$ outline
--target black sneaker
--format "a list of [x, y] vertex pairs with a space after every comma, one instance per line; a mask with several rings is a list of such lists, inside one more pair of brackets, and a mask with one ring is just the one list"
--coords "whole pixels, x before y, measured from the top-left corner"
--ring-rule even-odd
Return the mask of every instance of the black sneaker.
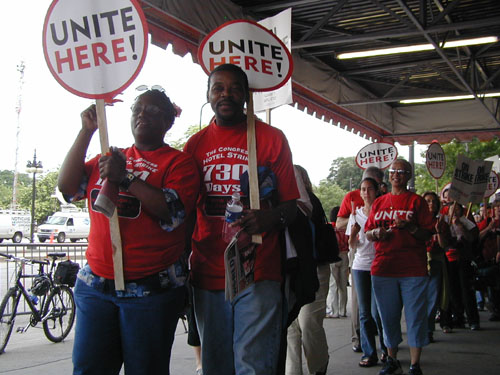
[[408, 375], [421, 375], [423, 374], [421, 369], [418, 363], [416, 364], [411, 365], [409, 370]]
[[403, 372], [400, 363], [397, 359], [393, 359], [392, 357], [388, 356], [386, 362], [381, 370], [380, 369], [379, 375], [395, 375], [402, 374]]

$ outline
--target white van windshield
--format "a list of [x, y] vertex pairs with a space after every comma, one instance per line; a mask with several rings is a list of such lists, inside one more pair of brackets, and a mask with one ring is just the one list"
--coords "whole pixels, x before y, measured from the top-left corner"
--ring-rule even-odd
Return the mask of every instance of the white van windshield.
[[67, 219], [66, 217], [57, 216], [53, 216], [48, 219], [47, 224], [60, 225], [64, 225]]

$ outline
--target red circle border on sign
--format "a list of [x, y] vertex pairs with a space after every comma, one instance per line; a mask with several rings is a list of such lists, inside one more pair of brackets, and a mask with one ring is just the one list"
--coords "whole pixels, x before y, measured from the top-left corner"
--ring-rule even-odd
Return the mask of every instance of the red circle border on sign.
[[[446, 156], [442, 147], [439, 143], [435, 141], [430, 144], [428, 149], [426, 151], [426, 167], [430, 175], [435, 179], [440, 179], [444, 174], [446, 170]], [[442, 173], [441, 176], [438, 177], [433, 175], [427, 163], [427, 154], [428, 150], [433, 144], [437, 144], [440, 148], [445, 156], [444, 164], [444, 168]]]
[[355, 160], [357, 167], [363, 170], [367, 169], [367, 167], [360, 166], [358, 161], [358, 157], [359, 153], [369, 146], [377, 143], [391, 145], [395, 148], [396, 152], [396, 154], [394, 158], [388, 165], [383, 168], [379, 168], [379, 169], [384, 170], [388, 168], [397, 158], [399, 154], [397, 147], [392, 143], [390, 142], [373, 142], [364, 146], [360, 149], [356, 155]]
[[283, 80], [277, 85], [270, 88], [262, 89], [254, 89], [250, 87], [250, 90], [254, 92], [266, 92], [276, 90], [283, 86], [290, 78], [293, 72], [293, 60], [289, 50], [286, 46], [277, 36], [261, 25], [253, 21], [245, 20], [233, 20], [225, 23], [210, 32], [203, 40], [200, 45], [198, 49], [197, 57], [200, 65], [207, 75], [210, 75], [210, 71], [206, 67], [202, 58], [202, 52], [206, 44], [211, 37], [220, 30], [226, 27], [231, 24], [238, 23], [248, 23], [256, 26], [262, 29], [271, 35], [275, 40], [279, 42], [286, 54], [290, 62], [289, 67], [287, 74]]
[[148, 30], [146, 18], [137, 0], [129, 0], [136, 10], [140, 18], [143, 27], [144, 37], [144, 50], [137, 68], [133, 75], [121, 86], [117, 89], [111, 92], [102, 94], [88, 94], [74, 89], [65, 83], [58, 75], [52, 66], [47, 53], [46, 36], [48, 21], [53, 10], [59, 1], [60, 0], [53, 0], [48, 10], [44, 21], [42, 39], [44, 56], [48, 67], [51, 73], [58, 83], [70, 92], [78, 96], [90, 99], [103, 99], [108, 102], [110, 102], [117, 95], [124, 91], [136, 78], [140, 72], [144, 64], [147, 55], [148, 45]]
[[495, 190], [493, 190], [491, 194], [487, 196], [485, 194], [484, 198], [489, 198], [495, 194], [498, 189], [498, 188], [500, 184], [498, 183], [499, 181], [499, 175], [500, 174], [496, 173], [492, 168], [491, 173], [494, 173], [497, 177], [497, 185]]

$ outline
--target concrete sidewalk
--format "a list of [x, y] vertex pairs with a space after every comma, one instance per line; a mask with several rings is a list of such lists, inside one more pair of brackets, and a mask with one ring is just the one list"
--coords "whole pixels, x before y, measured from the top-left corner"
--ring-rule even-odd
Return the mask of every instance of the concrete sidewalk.
[[[456, 329], [453, 333], [444, 334], [438, 329], [435, 334], [436, 342], [424, 348], [421, 365], [425, 375], [459, 375], [463, 374], [484, 375], [496, 375], [500, 373], [500, 322], [488, 322], [488, 312], [480, 312], [481, 322], [481, 330]], [[19, 375], [68, 375], [72, 373], [71, 353], [73, 342], [73, 332], [63, 343], [53, 344], [45, 338], [42, 328], [29, 328], [28, 333], [20, 334], [14, 331], [5, 351], [0, 357], [0, 374]], [[381, 365], [366, 369], [361, 368], [357, 365], [361, 354], [352, 352], [350, 317], [337, 319], [325, 319], [324, 325], [327, 333], [330, 357], [328, 375], [347, 375], [356, 374], [377, 375]], [[182, 322], [179, 322], [172, 354], [171, 375], [194, 375], [195, 362], [192, 348], [187, 345], [187, 337]], [[400, 347], [399, 359], [406, 374], [409, 367], [409, 352], [405, 340]], [[22, 325], [18, 320], [15, 327]]]

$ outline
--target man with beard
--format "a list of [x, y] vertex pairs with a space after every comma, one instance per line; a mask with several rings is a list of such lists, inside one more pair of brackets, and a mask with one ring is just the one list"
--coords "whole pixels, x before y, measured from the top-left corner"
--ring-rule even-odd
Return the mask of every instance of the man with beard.
[[240, 293], [232, 302], [225, 300], [225, 285], [224, 252], [227, 246], [222, 236], [226, 203], [236, 191], [243, 196], [243, 204], [247, 201], [245, 186], [239, 179], [248, 171], [247, 124], [244, 106], [250, 96], [247, 76], [238, 66], [225, 64], [215, 68], [209, 76], [207, 98], [216, 114], [210, 125], [191, 137], [184, 149], [194, 157], [205, 186], [197, 204], [197, 216], [192, 241], [191, 272], [195, 313], [201, 338], [203, 374], [208, 375], [226, 375], [249, 373], [264, 375], [274, 375], [278, 358], [283, 318], [281, 286], [281, 256], [278, 231], [295, 218], [296, 208], [295, 201], [299, 196], [294, 173], [291, 154], [286, 138], [281, 131], [257, 120], [255, 124], [257, 151], [258, 170], [267, 169], [267, 174], [274, 183], [271, 187], [273, 199], [262, 200], [263, 193], [261, 188], [261, 210], [245, 208], [242, 218], [235, 222], [247, 235], [262, 234], [262, 244], [256, 248], [254, 283]]

